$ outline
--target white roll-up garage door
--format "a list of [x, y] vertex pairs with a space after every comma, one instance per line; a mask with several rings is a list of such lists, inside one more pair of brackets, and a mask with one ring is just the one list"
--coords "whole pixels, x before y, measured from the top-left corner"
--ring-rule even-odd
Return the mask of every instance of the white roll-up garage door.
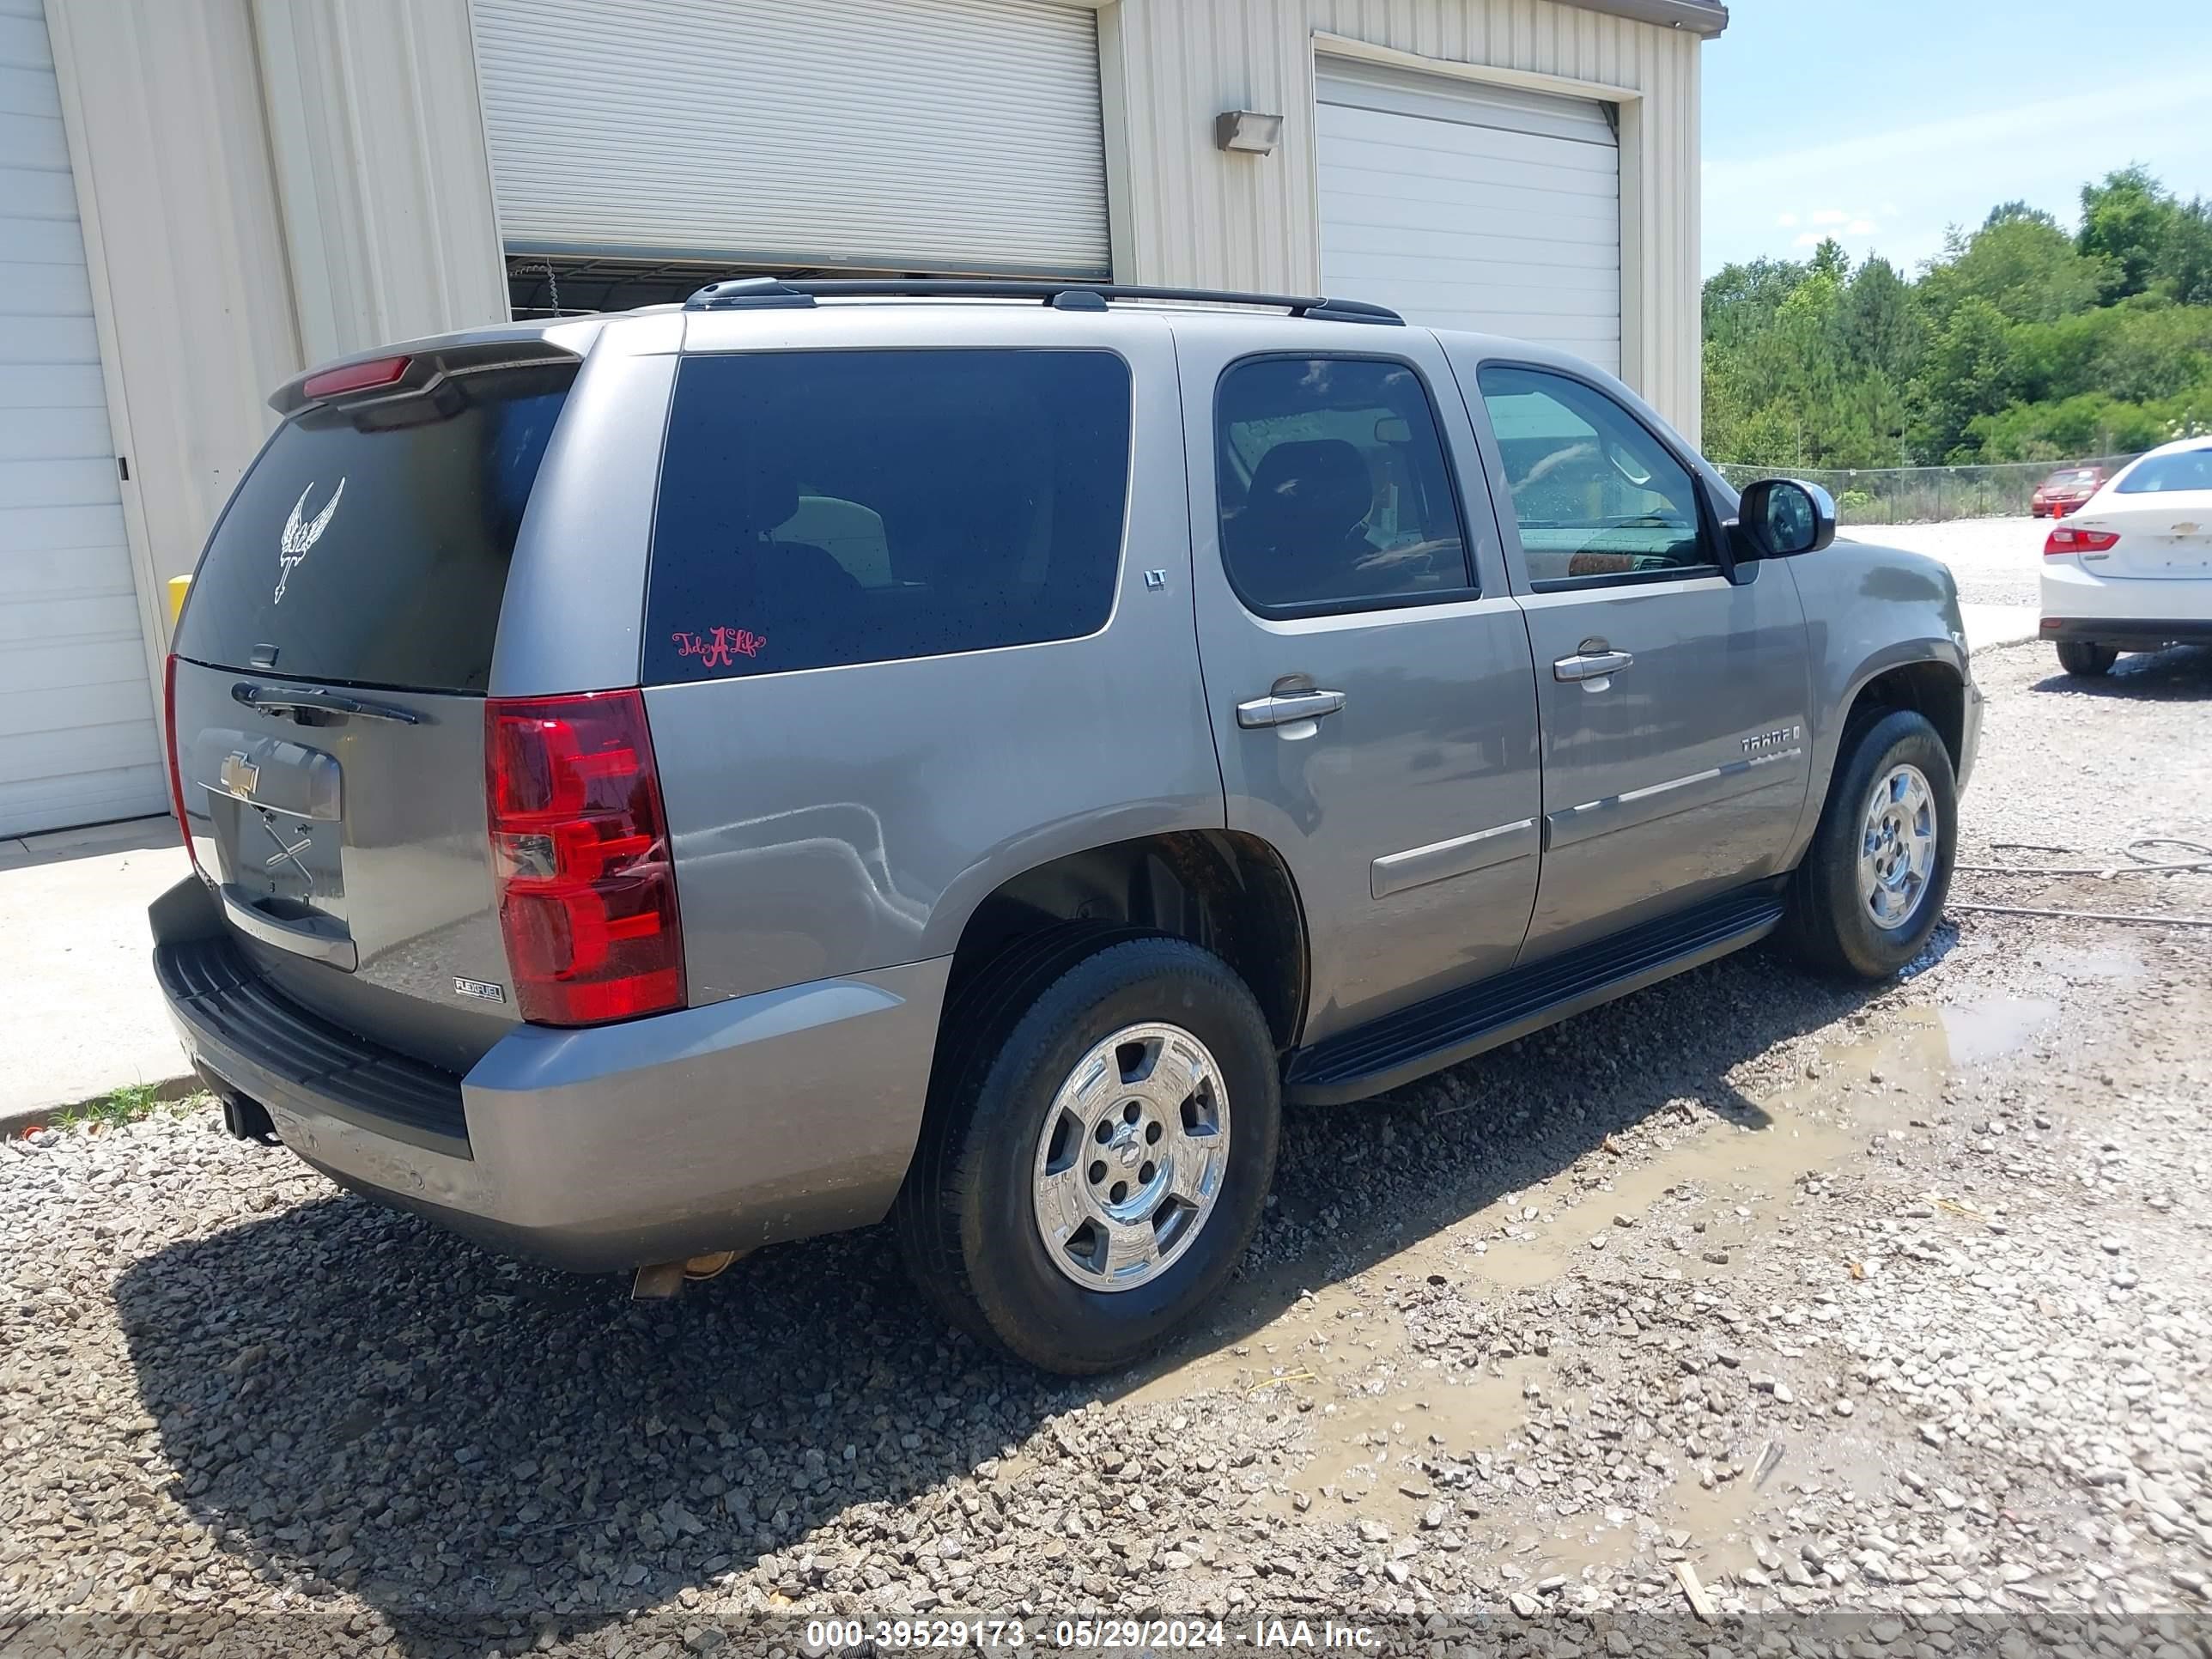
[[956, 272], [1104, 274], [1109, 265], [1095, 12], [1046, 0], [472, 0], [478, 63], [501, 234], [509, 252]]
[[40, 0], [0, 0], [0, 837], [163, 811], [167, 793], [72, 178]]
[[1419, 323], [1504, 334], [1558, 347], [1620, 372], [1622, 288], [1618, 141], [1605, 106], [1336, 60], [1321, 65], [1317, 118], [1322, 277], [1325, 293], [1389, 305]]

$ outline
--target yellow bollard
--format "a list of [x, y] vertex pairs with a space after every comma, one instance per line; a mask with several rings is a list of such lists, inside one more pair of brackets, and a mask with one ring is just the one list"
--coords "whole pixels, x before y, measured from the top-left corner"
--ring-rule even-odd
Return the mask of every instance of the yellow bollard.
[[191, 579], [189, 574], [170, 578], [167, 584], [170, 623], [173, 630], [178, 622]]

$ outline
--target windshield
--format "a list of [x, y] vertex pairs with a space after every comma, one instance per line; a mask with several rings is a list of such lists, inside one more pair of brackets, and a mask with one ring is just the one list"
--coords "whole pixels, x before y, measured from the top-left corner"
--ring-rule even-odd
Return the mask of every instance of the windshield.
[[2136, 465], [2115, 486], [2116, 493], [2129, 494], [2212, 490], [2212, 447], [2148, 457]]
[[551, 432], [575, 373], [573, 362], [447, 377], [418, 397], [310, 406], [279, 426], [226, 508], [194, 578], [175, 644], [179, 655], [209, 665], [276, 672], [289, 677], [419, 690], [479, 692], [487, 690], [499, 614], [517, 532]]

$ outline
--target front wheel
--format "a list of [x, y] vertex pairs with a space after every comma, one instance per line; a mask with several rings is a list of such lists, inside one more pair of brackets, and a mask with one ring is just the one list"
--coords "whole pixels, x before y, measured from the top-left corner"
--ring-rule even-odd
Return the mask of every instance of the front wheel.
[[1144, 1357], [1182, 1328], [1220, 1291], [1251, 1239], [1272, 1179], [1279, 1134], [1279, 1081], [1273, 1036], [1249, 988], [1218, 957], [1180, 940], [1145, 935], [1108, 944], [1016, 988], [994, 987], [967, 1006], [995, 1006], [998, 1018], [952, 1036], [940, 1060], [921, 1146], [894, 1214], [904, 1255], [923, 1296], [953, 1322], [1044, 1369], [1073, 1376], [1117, 1369]]
[[1803, 959], [1825, 973], [1878, 980], [1894, 974], [1919, 954], [1940, 919], [1956, 852], [1956, 785], [1949, 756], [1933, 725], [1917, 713], [1899, 709], [1849, 731], [1814, 839], [1791, 882], [1784, 926], [1787, 939]]
[[2118, 655], [2117, 648], [2087, 641], [2059, 641], [2056, 647], [2061, 666], [2068, 675], [2081, 677], [2100, 677], [2109, 672]]

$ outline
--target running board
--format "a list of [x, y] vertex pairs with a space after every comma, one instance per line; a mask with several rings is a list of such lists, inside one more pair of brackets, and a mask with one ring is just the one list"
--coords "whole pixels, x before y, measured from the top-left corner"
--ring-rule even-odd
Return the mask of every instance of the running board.
[[1778, 891], [1762, 887], [1736, 893], [1419, 1003], [1298, 1051], [1285, 1073], [1285, 1097], [1296, 1102], [1328, 1106], [1359, 1100], [1409, 1082], [1758, 941], [1777, 927], [1784, 910]]

